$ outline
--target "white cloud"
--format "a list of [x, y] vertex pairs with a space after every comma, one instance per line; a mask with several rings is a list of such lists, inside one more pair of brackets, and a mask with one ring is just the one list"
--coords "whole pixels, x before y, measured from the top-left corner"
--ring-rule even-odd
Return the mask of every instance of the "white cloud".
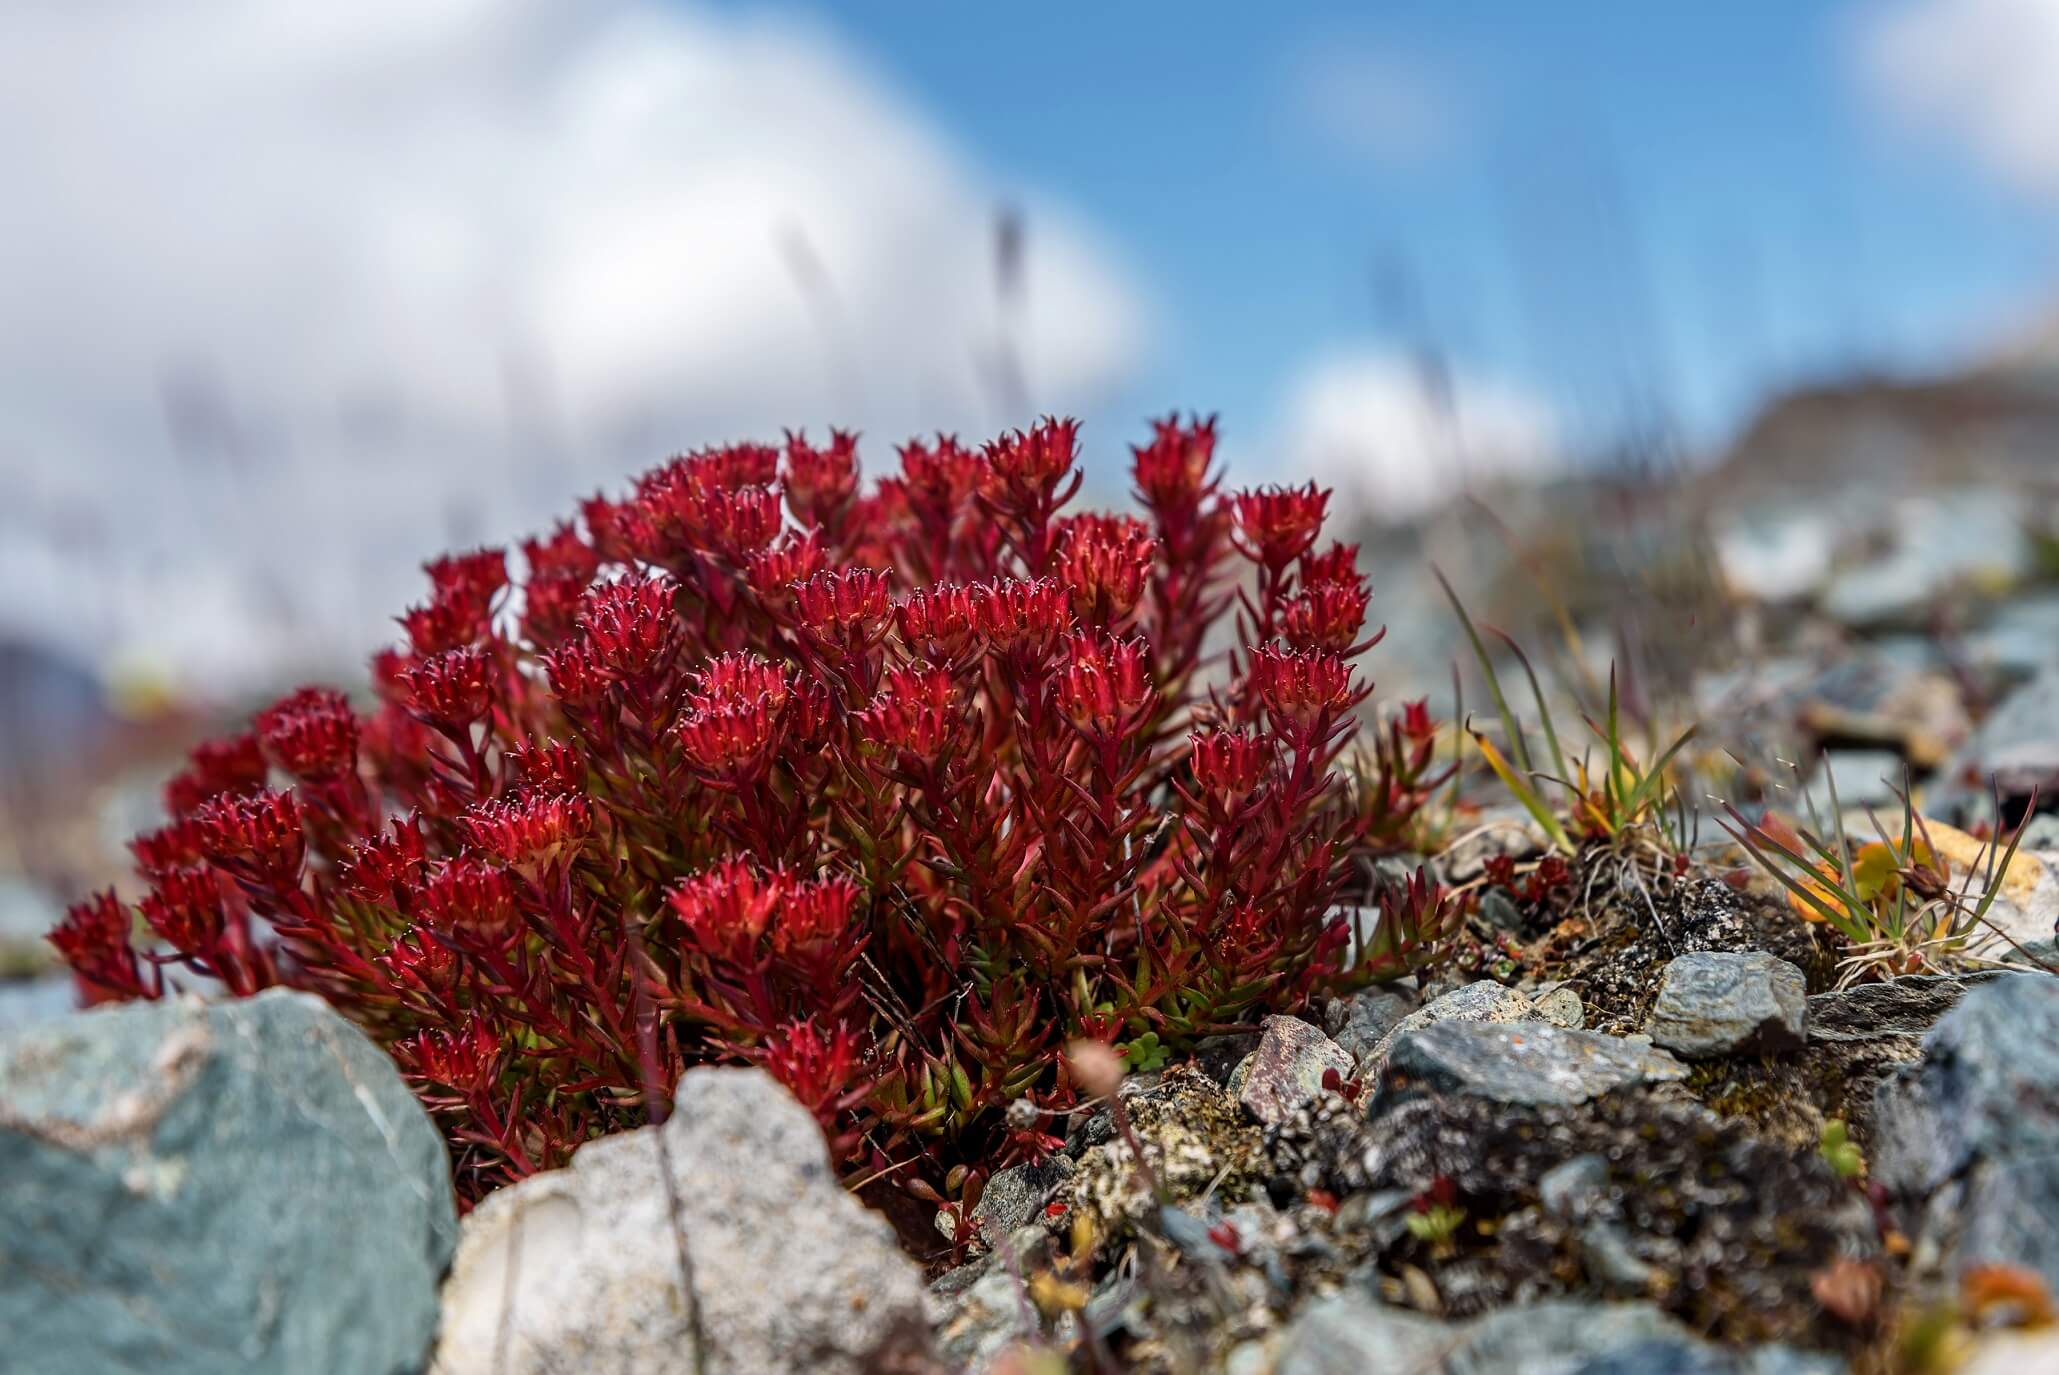
[[1906, 122], [1960, 143], [1990, 170], [2021, 189], [2043, 197], [2059, 198], [2059, 31], [2059, 4], [2051, 0], [1906, 0], [1868, 12], [1858, 30], [1857, 53], [1862, 75], [1875, 95]]
[[1126, 371], [1141, 347], [1143, 306], [1105, 250], [1061, 209], [1031, 201], [1019, 316], [1005, 326], [991, 267], [996, 185], [830, 35], [795, 23], [718, 16], [662, 0], [85, 0], [0, 6], [0, 186], [6, 187], [0, 298], [0, 623], [69, 636], [78, 652], [149, 652], [200, 676], [259, 671], [282, 641], [354, 654], [420, 586], [414, 565], [452, 539], [515, 534], [676, 448], [798, 424], [863, 426], [875, 463], [916, 429], [997, 425], [993, 361], [1011, 336], [1031, 407], [1084, 409]]
[[1518, 385], [1459, 373], [1446, 384], [1449, 405], [1436, 399], [1440, 388], [1400, 355], [1367, 352], [1338, 354], [1304, 369], [1286, 407], [1283, 469], [1312, 476], [1337, 489], [1340, 499], [1383, 517], [1404, 517], [1418, 513], [1471, 483], [1549, 475], [1559, 464], [1551, 408]]
[[1447, 156], [1467, 131], [1470, 112], [1449, 67], [1427, 54], [1349, 36], [1329, 35], [1295, 50], [1282, 70], [1288, 103], [1298, 128], [1319, 138], [1333, 148], [1384, 167], [1409, 168]]

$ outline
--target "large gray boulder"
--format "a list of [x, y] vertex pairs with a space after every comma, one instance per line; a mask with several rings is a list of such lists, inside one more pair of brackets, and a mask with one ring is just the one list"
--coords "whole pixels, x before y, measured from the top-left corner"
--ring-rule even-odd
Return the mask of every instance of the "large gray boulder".
[[2059, 979], [2047, 974], [2008, 974], [1970, 988], [1925, 1037], [1923, 1059], [1884, 1080], [1875, 1093], [1873, 1162], [1874, 1178], [1913, 1209], [1920, 1209], [1918, 1261], [1933, 1257], [1950, 1274], [1974, 1264], [2000, 1261], [2041, 1271], [2048, 1286], [2059, 1289]]
[[437, 1328], [436, 1288], [458, 1236], [444, 1143], [385, 1055], [317, 999], [278, 989], [245, 1001], [135, 1004], [82, 1014], [0, 1036], [0, 1341], [5, 1369], [20, 1375], [277, 1373], [281, 1375], [398, 1375], [423, 1369]]
[[890, 1225], [847, 1193], [831, 1170], [824, 1138], [813, 1117], [771, 1077], [756, 1069], [700, 1068], [685, 1075], [666, 1125], [607, 1137], [580, 1148], [567, 1169], [540, 1174], [492, 1195], [469, 1216], [444, 1295], [445, 1318], [435, 1375], [546, 1375], [550, 1372], [593, 1371], [616, 1375], [740, 1375], [793, 1369], [851, 1375], [921, 1360], [928, 1343], [920, 1269], [899, 1250]]

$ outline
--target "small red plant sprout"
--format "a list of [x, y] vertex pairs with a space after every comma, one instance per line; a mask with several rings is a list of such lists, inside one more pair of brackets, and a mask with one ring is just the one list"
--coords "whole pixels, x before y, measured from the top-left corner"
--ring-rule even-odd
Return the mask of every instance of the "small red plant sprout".
[[1432, 957], [1455, 911], [1425, 878], [1351, 896], [1371, 834], [1427, 791], [1427, 713], [1401, 713], [1383, 813], [1338, 775], [1370, 689], [1356, 671], [1369, 595], [1350, 546], [1317, 549], [1329, 497], [1317, 487], [1222, 493], [1212, 421], [1163, 419], [1132, 455], [1137, 515], [1069, 512], [1082, 479], [1077, 426], [1051, 419], [976, 448], [944, 436], [903, 446], [899, 470], [865, 488], [853, 435], [681, 454], [519, 549], [480, 549], [429, 564], [429, 598], [400, 618], [405, 641], [374, 659], [369, 714], [325, 689], [302, 689], [258, 715], [255, 733], [202, 747], [165, 792], [172, 822], [134, 842], [147, 894], [134, 910], [108, 894], [75, 908], [51, 936], [90, 999], [155, 997], [187, 970], [246, 994], [277, 983], [319, 992], [389, 1048], [448, 1137], [465, 1196], [564, 1162], [581, 1141], [643, 1122], [690, 1065], [756, 1063], [783, 1081], [823, 1124], [841, 1166], [937, 1202], [964, 1228], [990, 1170], [1048, 1153], [1083, 1088], [1065, 1048], [1076, 1043], [1153, 1062], [1262, 1012], [1286, 1012]]

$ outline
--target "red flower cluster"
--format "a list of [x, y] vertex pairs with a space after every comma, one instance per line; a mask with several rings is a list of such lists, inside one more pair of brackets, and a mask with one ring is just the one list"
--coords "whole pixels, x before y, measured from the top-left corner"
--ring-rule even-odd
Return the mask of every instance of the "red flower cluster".
[[[1052, 420], [974, 450], [947, 436], [901, 448], [901, 472], [862, 491], [852, 435], [684, 454], [521, 548], [521, 577], [491, 548], [429, 564], [430, 599], [401, 617], [407, 644], [375, 659], [369, 716], [334, 692], [306, 688], [258, 715], [255, 733], [201, 748], [166, 792], [172, 823], [134, 843], [147, 893], [133, 911], [108, 894], [74, 908], [52, 937], [94, 998], [157, 997], [182, 966], [246, 993], [279, 983], [319, 991], [390, 1048], [448, 1134], [466, 1194], [562, 1161], [583, 1139], [636, 1123], [689, 1065], [717, 1060], [762, 1064], [818, 1114], [847, 1167], [968, 1204], [993, 1165], [1050, 1147], [1053, 1116], [1079, 1097], [1061, 1049], [1079, 1038], [1183, 1044], [1266, 1010], [1294, 1012], [1329, 990], [1408, 969], [1435, 948], [1445, 904], [1420, 883], [1382, 901], [1395, 918], [1371, 938], [1332, 914], [1375, 817], [1336, 771], [1368, 692], [1354, 671], [1369, 595], [1348, 547], [1315, 553], [1327, 496], [1314, 488], [1221, 494], [1211, 424], [1164, 420], [1134, 456], [1139, 516], [1064, 513], [1080, 482], [1076, 427]], [[1402, 795], [1419, 796], [1432, 726], [1413, 708], [1392, 737]], [[1212, 659], [1203, 648], [1233, 612], [1242, 650]], [[135, 946], [137, 914], [163, 946]]]

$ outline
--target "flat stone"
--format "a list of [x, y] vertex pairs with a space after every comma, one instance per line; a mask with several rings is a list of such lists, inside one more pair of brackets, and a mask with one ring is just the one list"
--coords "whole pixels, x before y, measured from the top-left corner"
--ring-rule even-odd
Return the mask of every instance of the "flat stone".
[[1479, 980], [1442, 995], [1401, 1019], [1358, 1062], [1362, 1077], [1377, 1077], [1398, 1038], [1410, 1032], [1445, 1021], [1459, 1021], [1483, 1023], [1511, 1023], [1543, 1020], [1534, 1002], [1521, 991], [1490, 980]]
[[1973, 984], [1994, 976], [1979, 974], [1961, 977], [1910, 975], [1886, 981], [1856, 984], [1849, 988], [1810, 996], [1806, 1021], [1808, 1040], [1813, 1043], [1873, 1042], [1892, 1038], [1919, 1038], [1958, 1003]]
[[1680, 955], [1668, 963], [1646, 1029], [1656, 1044], [1692, 1059], [1729, 1055], [1773, 1053], [1797, 1049], [1806, 1042], [1807, 980], [1800, 968], [1763, 951], [1724, 952], [1706, 951]]
[[272, 1373], [290, 1375], [421, 1371], [437, 1329], [436, 1287], [458, 1236], [445, 1145], [387, 1056], [316, 997], [277, 989], [245, 1001], [132, 1003], [0, 1034], [0, 1331], [7, 1370], [23, 1375]]
[[1585, 1010], [1578, 994], [1570, 987], [1560, 986], [1534, 1000], [1537, 1014], [1544, 1020], [1554, 1025], [1570, 1029], [1580, 1029], [1584, 1026]]
[[1259, 1045], [1240, 1070], [1240, 1077], [1233, 1085], [1240, 1104], [1255, 1120], [1271, 1126], [1305, 1105], [1321, 1095], [1324, 1072], [1334, 1070], [1341, 1079], [1353, 1075], [1353, 1058], [1315, 1026], [1291, 1017], [1275, 1016], [1264, 1019]]
[[847, 1193], [831, 1170], [822, 1133], [812, 1116], [769, 1076], [756, 1069], [702, 1068], [687, 1072], [667, 1123], [589, 1142], [566, 1169], [539, 1174], [488, 1197], [469, 1217], [443, 1297], [445, 1317], [436, 1375], [536, 1375], [586, 1369], [618, 1375], [669, 1375], [694, 1368], [697, 1335], [708, 1375], [801, 1369], [854, 1375], [902, 1364], [917, 1369], [929, 1350], [920, 1270], [899, 1248], [890, 1225]]
[[1391, 1050], [1374, 1111], [1415, 1090], [1461, 1094], [1518, 1106], [1573, 1106], [1618, 1089], [1686, 1078], [1687, 1068], [1664, 1051], [1627, 1038], [1561, 1028], [1547, 1024], [1501, 1025], [1449, 1021], [1404, 1033]]

